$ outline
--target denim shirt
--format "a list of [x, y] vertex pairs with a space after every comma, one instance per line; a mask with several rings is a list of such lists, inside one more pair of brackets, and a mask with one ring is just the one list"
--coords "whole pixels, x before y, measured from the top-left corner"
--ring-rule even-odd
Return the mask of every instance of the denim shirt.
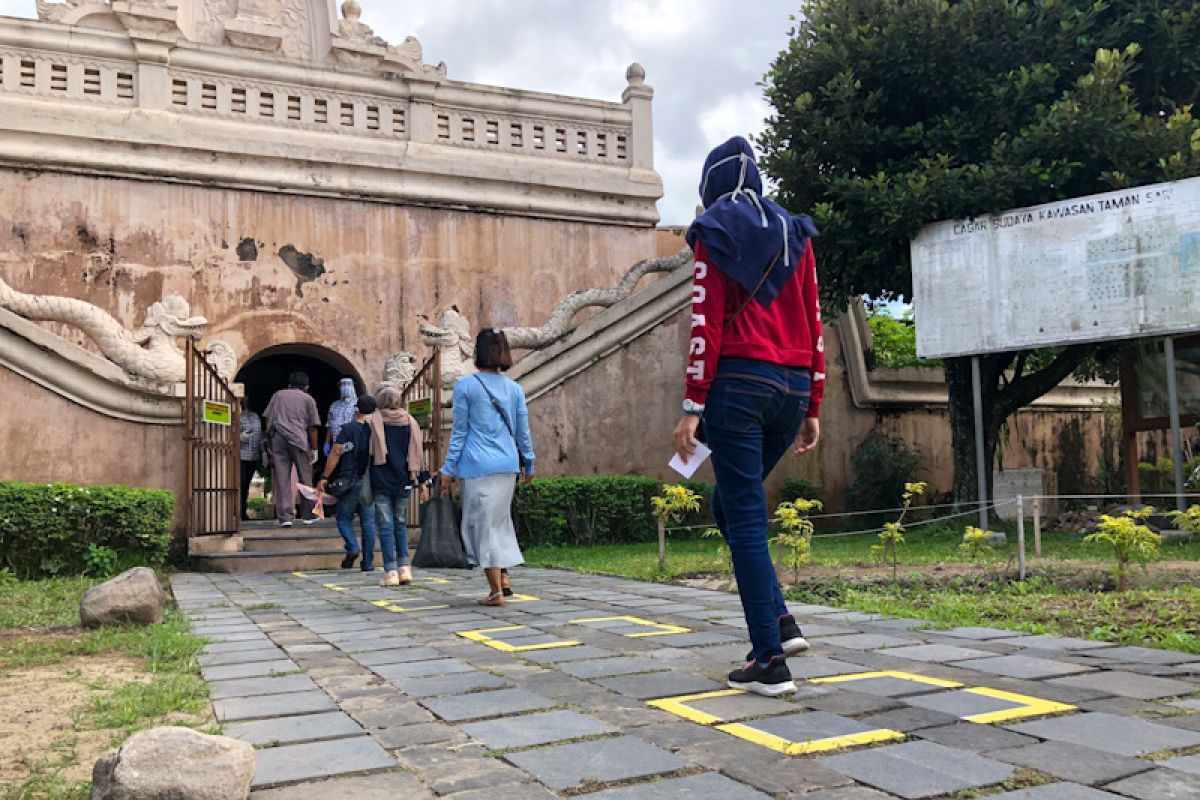
[[[533, 475], [534, 455], [524, 391], [516, 382], [502, 375], [487, 373], [463, 377], [456, 384], [453, 395], [453, 424], [446, 460], [441, 472], [456, 478], [472, 478], [501, 473], [519, 473], [519, 464], [515, 436], [527, 464], [525, 471]], [[499, 403], [512, 428], [511, 435], [480, 382], [483, 381]]]

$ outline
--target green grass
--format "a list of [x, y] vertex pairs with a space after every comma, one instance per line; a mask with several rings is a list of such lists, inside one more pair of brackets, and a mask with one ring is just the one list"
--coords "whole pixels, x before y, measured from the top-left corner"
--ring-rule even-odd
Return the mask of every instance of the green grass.
[[[199, 673], [196, 656], [207, 641], [190, 633], [183, 615], [169, 605], [162, 624], [149, 626], [120, 625], [87, 630], [78, 627], [78, 608], [82, 592], [99, 581], [75, 577], [11, 583], [0, 586], [0, 629], [8, 629], [9, 635], [0, 640], [0, 673], [22, 668], [52, 666], [74, 657], [113, 656], [136, 659], [143, 672], [130, 681], [90, 683], [87, 703], [73, 712], [73, 733], [50, 753], [41, 753], [24, 761], [29, 776], [20, 783], [0, 787], [2, 800], [68, 799], [88, 797], [89, 784], [65, 780], [61, 773], [77, 763], [72, 734], [85, 730], [110, 732], [113, 746], [134, 732], [169, 719], [175, 724], [190, 724], [178, 715], [198, 715], [208, 711], [208, 688]], [[80, 680], [78, 673], [64, 670], [62, 680]]]
[[[874, 561], [869, 548], [878, 541], [874, 536], [816, 539], [813, 544], [814, 566], [832, 568], [870, 567], [870, 575], [852, 579], [802, 567], [803, 586], [788, 593], [792, 599], [840, 606], [856, 610], [927, 619], [944, 626], [986, 625], [1034, 633], [1072, 636], [1200, 653], [1200, 591], [1191, 586], [1149, 588], [1120, 593], [1096, 590], [1108, 560], [1107, 548], [1082, 544], [1079, 538], [1055, 533], [1044, 538], [1045, 574], [1022, 584], [986, 577], [1012, 557], [1015, 544], [990, 555], [989, 566], [974, 566], [964, 575], [933, 578], [922, 574], [903, 579], [898, 585], [882, 580], [887, 572]], [[524, 552], [530, 565], [618, 575], [645, 580], [667, 580], [697, 573], [727, 573], [716, 539], [674, 539], [669, 540], [666, 571], [657, 570], [657, 543], [568, 548], [533, 547]], [[912, 531], [901, 551], [901, 564], [931, 565], [963, 562], [958, 550], [960, 531]], [[1197, 544], [1171, 544], [1163, 548], [1164, 560], [1193, 560], [1197, 558]], [[1095, 561], [1089, 576], [1066, 564], [1054, 564], [1059, 559]], [[783, 553], [776, 548], [777, 563], [783, 563]]]

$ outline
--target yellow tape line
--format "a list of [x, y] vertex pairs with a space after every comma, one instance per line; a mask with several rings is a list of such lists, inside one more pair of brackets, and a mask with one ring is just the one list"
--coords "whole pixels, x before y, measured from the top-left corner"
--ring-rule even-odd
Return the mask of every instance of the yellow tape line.
[[743, 690], [731, 689], [725, 689], [696, 694], [665, 698], [647, 701], [647, 705], [663, 710], [690, 721], [703, 725], [710, 725], [724, 721], [718, 717], [687, 706], [689, 702], [743, 694]]
[[307, 578], [309, 576], [308, 575], [302, 572], [293, 572], [292, 574], [297, 577], [303, 578]]
[[580, 642], [571, 640], [525, 645], [514, 645], [492, 638], [489, 634], [506, 631], [523, 630], [526, 626], [518, 625], [468, 631], [459, 631], [456, 635], [485, 645], [502, 652], [513, 653], [578, 646]]
[[570, 620], [572, 624], [584, 624], [592, 622], [612, 621], [617, 620], [657, 629], [648, 632], [620, 634], [628, 638], [641, 638], [653, 636], [672, 635], [692, 632], [692, 629], [681, 626], [660, 623], [632, 616], [620, 615]]
[[877, 729], [854, 734], [796, 742], [738, 723], [715, 725], [716, 729], [759, 745], [789, 755], [804, 755], [841, 749], [869, 744], [907, 738], [904, 733], [888, 729]]
[[327, 584], [323, 584], [324, 588], [334, 591], [339, 592], [345, 592], [349, 590], [345, 587], [338, 586], [330, 583], [325, 583]]
[[966, 692], [1019, 704], [1016, 708], [978, 714], [962, 717], [965, 721], [982, 724], [1006, 722], [1011, 720], [1077, 710], [1075, 706], [985, 687], [966, 688]]
[[958, 688], [964, 685], [957, 682], [898, 671], [876, 671], [871, 672], [848, 674], [809, 679], [809, 683], [819, 684], [828, 683], [836, 683], [879, 678], [892, 678], [920, 683], [946, 688]]

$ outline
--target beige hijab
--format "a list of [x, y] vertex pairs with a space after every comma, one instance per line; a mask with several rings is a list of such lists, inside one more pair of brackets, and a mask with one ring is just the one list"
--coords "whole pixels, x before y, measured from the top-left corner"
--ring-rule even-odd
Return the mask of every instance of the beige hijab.
[[391, 386], [384, 386], [376, 395], [378, 410], [364, 418], [371, 430], [370, 451], [375, 466], [386, 463], [388, 452], [384, 430], [384, 425], [408, 425], [410, 429], [407, 458], [411, 479], [415, 482], [424, 465], [423, 435], [421, 429], [403, 407], [403, 397], [400, 390]]

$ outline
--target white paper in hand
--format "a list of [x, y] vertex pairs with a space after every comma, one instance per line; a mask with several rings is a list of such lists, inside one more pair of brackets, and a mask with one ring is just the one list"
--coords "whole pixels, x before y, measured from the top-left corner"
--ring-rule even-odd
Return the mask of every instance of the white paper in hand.
[[678, 453], [669, 461], [669, 466], [681, 475], [685, 479], [690, 479], [699, 468], [707, 459], [712, 451], [703, 443], [697, 442], [693, 453], [685, 465], [681, 457]]

